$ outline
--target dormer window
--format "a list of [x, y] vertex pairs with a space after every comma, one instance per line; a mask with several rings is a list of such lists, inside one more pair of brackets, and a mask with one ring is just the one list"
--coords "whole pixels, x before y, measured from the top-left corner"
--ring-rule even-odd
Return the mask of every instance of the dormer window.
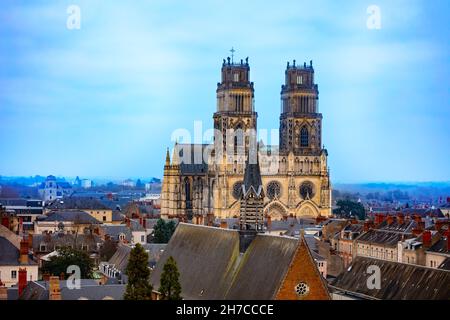
[[234, 82], [238, 82], [239, 80], [239, 73], [234, 73], [233, 78]]
[[297, 84], [301, 85], [302, 83], [303, 85], [303, 76], [301, 75], [297, 75]]

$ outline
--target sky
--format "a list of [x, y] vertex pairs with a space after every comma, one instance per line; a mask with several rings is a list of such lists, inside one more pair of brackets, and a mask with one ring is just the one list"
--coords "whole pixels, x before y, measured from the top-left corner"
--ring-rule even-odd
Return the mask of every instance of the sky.
[[[230, 49], [234, 46], [236, 59], [249, 57], [251, 79], [255, 84], [255, 98], [259, 129], [279, 129], [280, 93], [287, 61], [313, 61], [316, 82], [319, 87], [319, 107], [323, 117], [323, 142], [328, 151], [332, 182], [353, 182], [450, 181], [450, 175], [450, 80], [450, 46], [449, 1], [388, 0], [354, 1], [233, 1], [179, 1], [175, 0], [147, 1], [78, 0], [62, 1], [33, 1], [3, 0], [0, 17], [0, 175], [47, 175], [91, 177], [162, 177], [166, 148], [174, 145], [172, 133], [179, 128], [194, 132], [194, 121], [201, 121], [204, 131], [212, 127], [212, 115], [216, 108], [215, 89], [219, 81], [222, 59], [230, 55]], [[369, 28], [367, 22], [374, 15], [366, 10], [371, 4], [379, 7], [380, 29]], [[67, 28], [73, 13], [67, 10], [73, 4], [80, 9], [80, 28]]]

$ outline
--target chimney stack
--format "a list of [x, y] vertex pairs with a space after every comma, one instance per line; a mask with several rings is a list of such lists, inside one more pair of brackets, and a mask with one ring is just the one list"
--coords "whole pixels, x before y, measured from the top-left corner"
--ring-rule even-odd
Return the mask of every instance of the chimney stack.
[[26, 268], [19, 268], [18, 274], [19, 272], [18, 285], [18, 293], [19, 297], [22, 295], [23, 291], [27, 285], [27, 272]]
[[220, 224], [220, 228], [227, 229], [228, 228], [226, 220], [221, 220]]
[[130, 218], [127, 217], [126, 220], [126, 224], [129, 229], [131, 225], [131, 223]]
[[404, 223], [404, 217], [403, 213], [399, 212], [401, 213], [398, 213], [397, 218], [397, 223], [400, 225]]
[[9, 218], [7, 216], [3, 216], [5, 217], [2, 217], [2, 225], [7, 228], [9, 229]]
[[267, 227], [270, 231], [271, 228], [272, 222], [271, 220], [271, 216], [269, 216], [271, 215], [267, 216]]
[[392, 215], [388, 215], [387, 218], [387, 224], [390, 225], [394, 222], [394, 217]]
[[61, 294], [59, 282], [59, 277], [55, 276], [51, 276], [49, 280], [49, 300], [61, 300]]
[[20, 243], [20, 259], [19, 257], [20, 264], [28, 264], [28, 240], [24, 239], [22, 239]]
[[385, 215], [380, 213], [381, 214], [376, 214], [375, 218], [375, 222], [376, 226], [380, 225], [384, 220]]
[[0, 301], [8, 300], [7, 289], [6, 285], [5, 287], [0, 281]]
[[373, 222], [369, 220], [368, 220], [364, 222], [364, 226], [363, 228], [364, 232], [366, 232], [370, 230], [370, 228], [374, 227], [373, 226]]
[[431, 246], [431, 242], [432, 238], [431, 235], [431, 231], [429, 230], [425, 230], [427, 231], [424, 231], [422, 235], [423, 241], [423, 242], [424, 247], [428, 247], [427, 248]]

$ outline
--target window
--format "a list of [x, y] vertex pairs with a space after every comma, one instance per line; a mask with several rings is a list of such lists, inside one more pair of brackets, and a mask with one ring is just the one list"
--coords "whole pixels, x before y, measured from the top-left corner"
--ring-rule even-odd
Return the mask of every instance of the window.
[[107, 219], [106, 216], [103, 216], [103, 221], [104, 223]]
[[306, 126], [302, 127], [300, 134], [300, 143], [301, 147], [308, 147], [309, 143], [308, 131], [306, 127], [304, 127]]
[[145, 236], [143, 235], [141, 235], [141, 242], [144, 243], [145, 241]]
[[296, 293], [300, 296], [306, 296], [309, 292], [309, 286], [304, 282], [300, 282], [300, 283], [296, 285], [295, 290]]
[[301, 75], [297, 75], [297, 84], [303, 84], [303, 77]]
[[46, 250], [46, 245], [42, 244], [40, 246], [40, 250], [41, 252], [45, 252], [47, 249]]
[[238, 82], [239, 80], [239, 73], [234, 73], [233, 77], [234, 75], [234, 80], [233, 78], [234, 82]]
[[17, 271], [16, 270], [12, 270], [11, 273], [11, 279], [16, 279], [17, 277]]

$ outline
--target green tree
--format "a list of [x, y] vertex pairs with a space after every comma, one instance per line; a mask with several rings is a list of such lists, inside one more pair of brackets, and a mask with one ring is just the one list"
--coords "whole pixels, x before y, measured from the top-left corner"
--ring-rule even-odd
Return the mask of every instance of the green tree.
[[156, 224], [154, 228], [154, 243], [168, 243], [171, 237], [175, 230], [176, 226], [175, 222], [173, 221], [172, 220], [166, 223], [163, 219], [159, 219]]
[[135, 248], [131, 250], [129, 261], [126, 269], [126, 273], [128, 277], [128, 280], [126, 290], [124, 297], [125, 300], [151, 300], [152, 287], [149, 281], [150, 275], [150, 270], [148, 267], [148, 255], [140, 244], [136, 244]]
[[180, 275], [177, 266], [176, 262], [172, 256], [170, 256], [163, 267], [163, 271], [161, 275], [159, 292], [160, 291], [163, 300], [182, 300], [181, 293], [181, 286], [179, 280]]
[[79, 267], [81, 272], [81, 278], [86, 279], [91, 279], [93, 275], [93, 269], [94, 265], [92, 261], [87, 252], [74, 249], [69, 247], [65, 247], [57, 250], [57, 255], [51, 257], [49, 261], [48, 261], [43, 264], [42, 273], [47, 273], [53, 275], [59, 276], [63, 273], [67, 279], [67, 275], [66, 273], [68, 266], [75, 265]]
[[344, 217], [356, 216], [359, 220], [364, 220], [366, 216], [365, 208], [364, 207], [361, 203], [349, 200], [338, 200], [337, 203], [338, 208], [334, 209], [333, 212], [335, 214]]

